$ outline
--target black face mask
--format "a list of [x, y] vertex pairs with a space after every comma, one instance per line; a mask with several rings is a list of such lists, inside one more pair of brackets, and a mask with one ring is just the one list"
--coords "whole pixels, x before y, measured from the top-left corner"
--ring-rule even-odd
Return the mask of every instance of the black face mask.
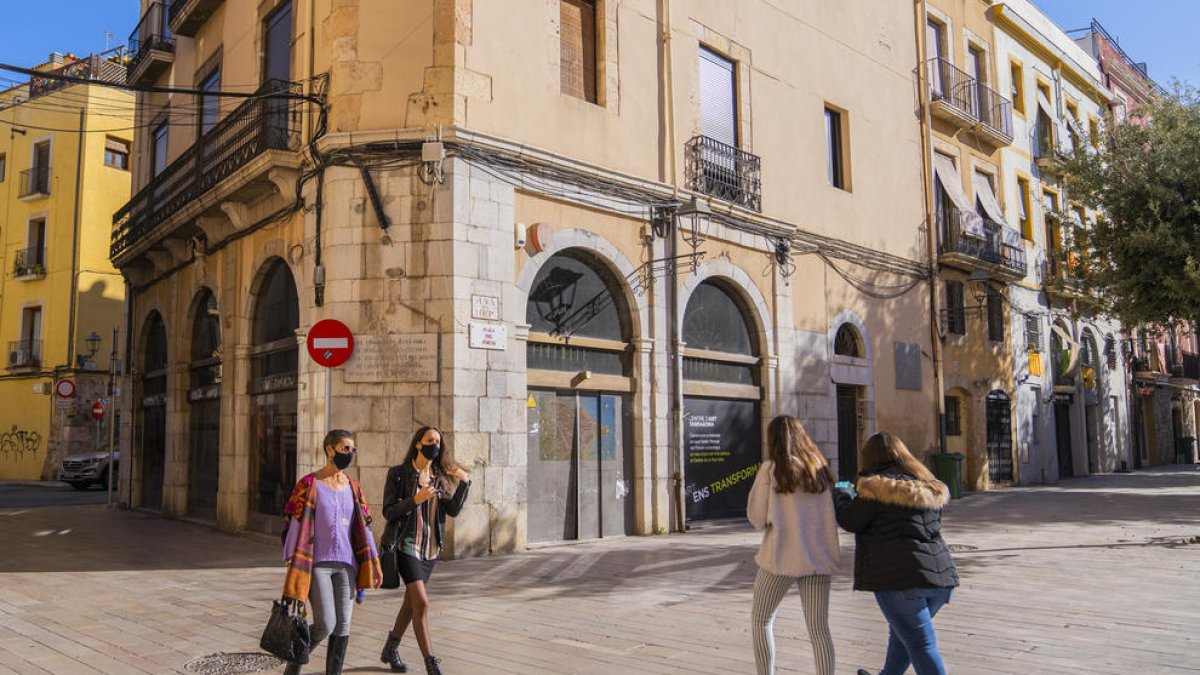
[[343, 453], [335, 452], [332, 457], [332, 460], [337, 469], [342, 470], [346, 469], [351, 463], [354, 457], [354, 453]]
[[440, 444], [427, 444], [421, 446], [420, 449], [421, 454], [427, 459], [431, 461], [435, 460], [439, 457], [441, 450]]

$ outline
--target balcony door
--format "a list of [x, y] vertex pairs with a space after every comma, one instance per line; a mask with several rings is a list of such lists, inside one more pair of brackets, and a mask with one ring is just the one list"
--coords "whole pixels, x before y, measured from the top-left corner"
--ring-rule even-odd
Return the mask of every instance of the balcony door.
[[[264, 23], [264, 46], [263, 83], [264, 87], [283, 92], [292, 76], [292, 2], [286, 2], [267, 17]], [[288, 103], [286, 99], [267, 99], [265, 111], [268, 119], [269, 147], [274, 148], [286, 147]]]

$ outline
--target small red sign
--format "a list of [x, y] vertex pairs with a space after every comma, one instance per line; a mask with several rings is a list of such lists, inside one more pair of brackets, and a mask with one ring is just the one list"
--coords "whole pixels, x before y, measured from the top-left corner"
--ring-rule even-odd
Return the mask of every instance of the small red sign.
[[91, 415], [94, 420], [100, 420], [104, 417], [105, 411], [105, 404], [101, 401], [96, 401], [92, 406], [91, 411]]
[[326, 319], [318, 322], [310, 330], [307, 337], [307, 350], [312, 359], [319, 365], [329, 368], [340, 366], [346, 362], [353, 353], [354, 345], [354, 338], [349, 328], [341, 322], [333, 319]]
[[56, 382], [55, 387], [55, 392], [58, 397], [63, 398], [70, 398], [74, 397], [76, 388], [73, 380], [67, 379], [61, 379]]

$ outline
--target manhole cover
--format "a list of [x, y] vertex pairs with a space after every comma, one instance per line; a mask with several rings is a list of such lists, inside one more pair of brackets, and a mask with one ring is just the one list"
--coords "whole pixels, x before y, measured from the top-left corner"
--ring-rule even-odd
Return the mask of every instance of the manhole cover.
[[949, 551], [954, 552], [964, 552], [977, 551], [978, 547], [977, 546], [962, 544], [949, 544], [948, 547]]
[[219, 653], [201, 657], [188, 662], [184, 667], [187, 671], [201, 675], [240, 675], [261, 672], [277, 668], [282, 664], [281, 660], [269, 654], [250, 652], [252, 653]]

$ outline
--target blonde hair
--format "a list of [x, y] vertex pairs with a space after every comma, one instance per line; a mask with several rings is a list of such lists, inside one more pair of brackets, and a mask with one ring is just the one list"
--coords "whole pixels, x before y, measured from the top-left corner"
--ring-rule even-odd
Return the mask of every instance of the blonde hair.
[[834, 478], [826, 460], [809, 436], [798, 419], [789, 415], [782, 415], [773, 419], [768, 426], [768, 455], [774, 466], [773, 471], [777, 493], [791, 493], [801, 489], [810, 493], [821, 493], [832, 487]]
[[889, 432], [881, 432], [873, 435], [867, 440], [862, 449], [862, 462], [861, 473], [877, 470], [888, 465], [894, 465], [900, 468], [905, 473], [921, 480], [931, 480], [935, 478], [931, 471], [921, 462], [915, 458], [901, 439]]

